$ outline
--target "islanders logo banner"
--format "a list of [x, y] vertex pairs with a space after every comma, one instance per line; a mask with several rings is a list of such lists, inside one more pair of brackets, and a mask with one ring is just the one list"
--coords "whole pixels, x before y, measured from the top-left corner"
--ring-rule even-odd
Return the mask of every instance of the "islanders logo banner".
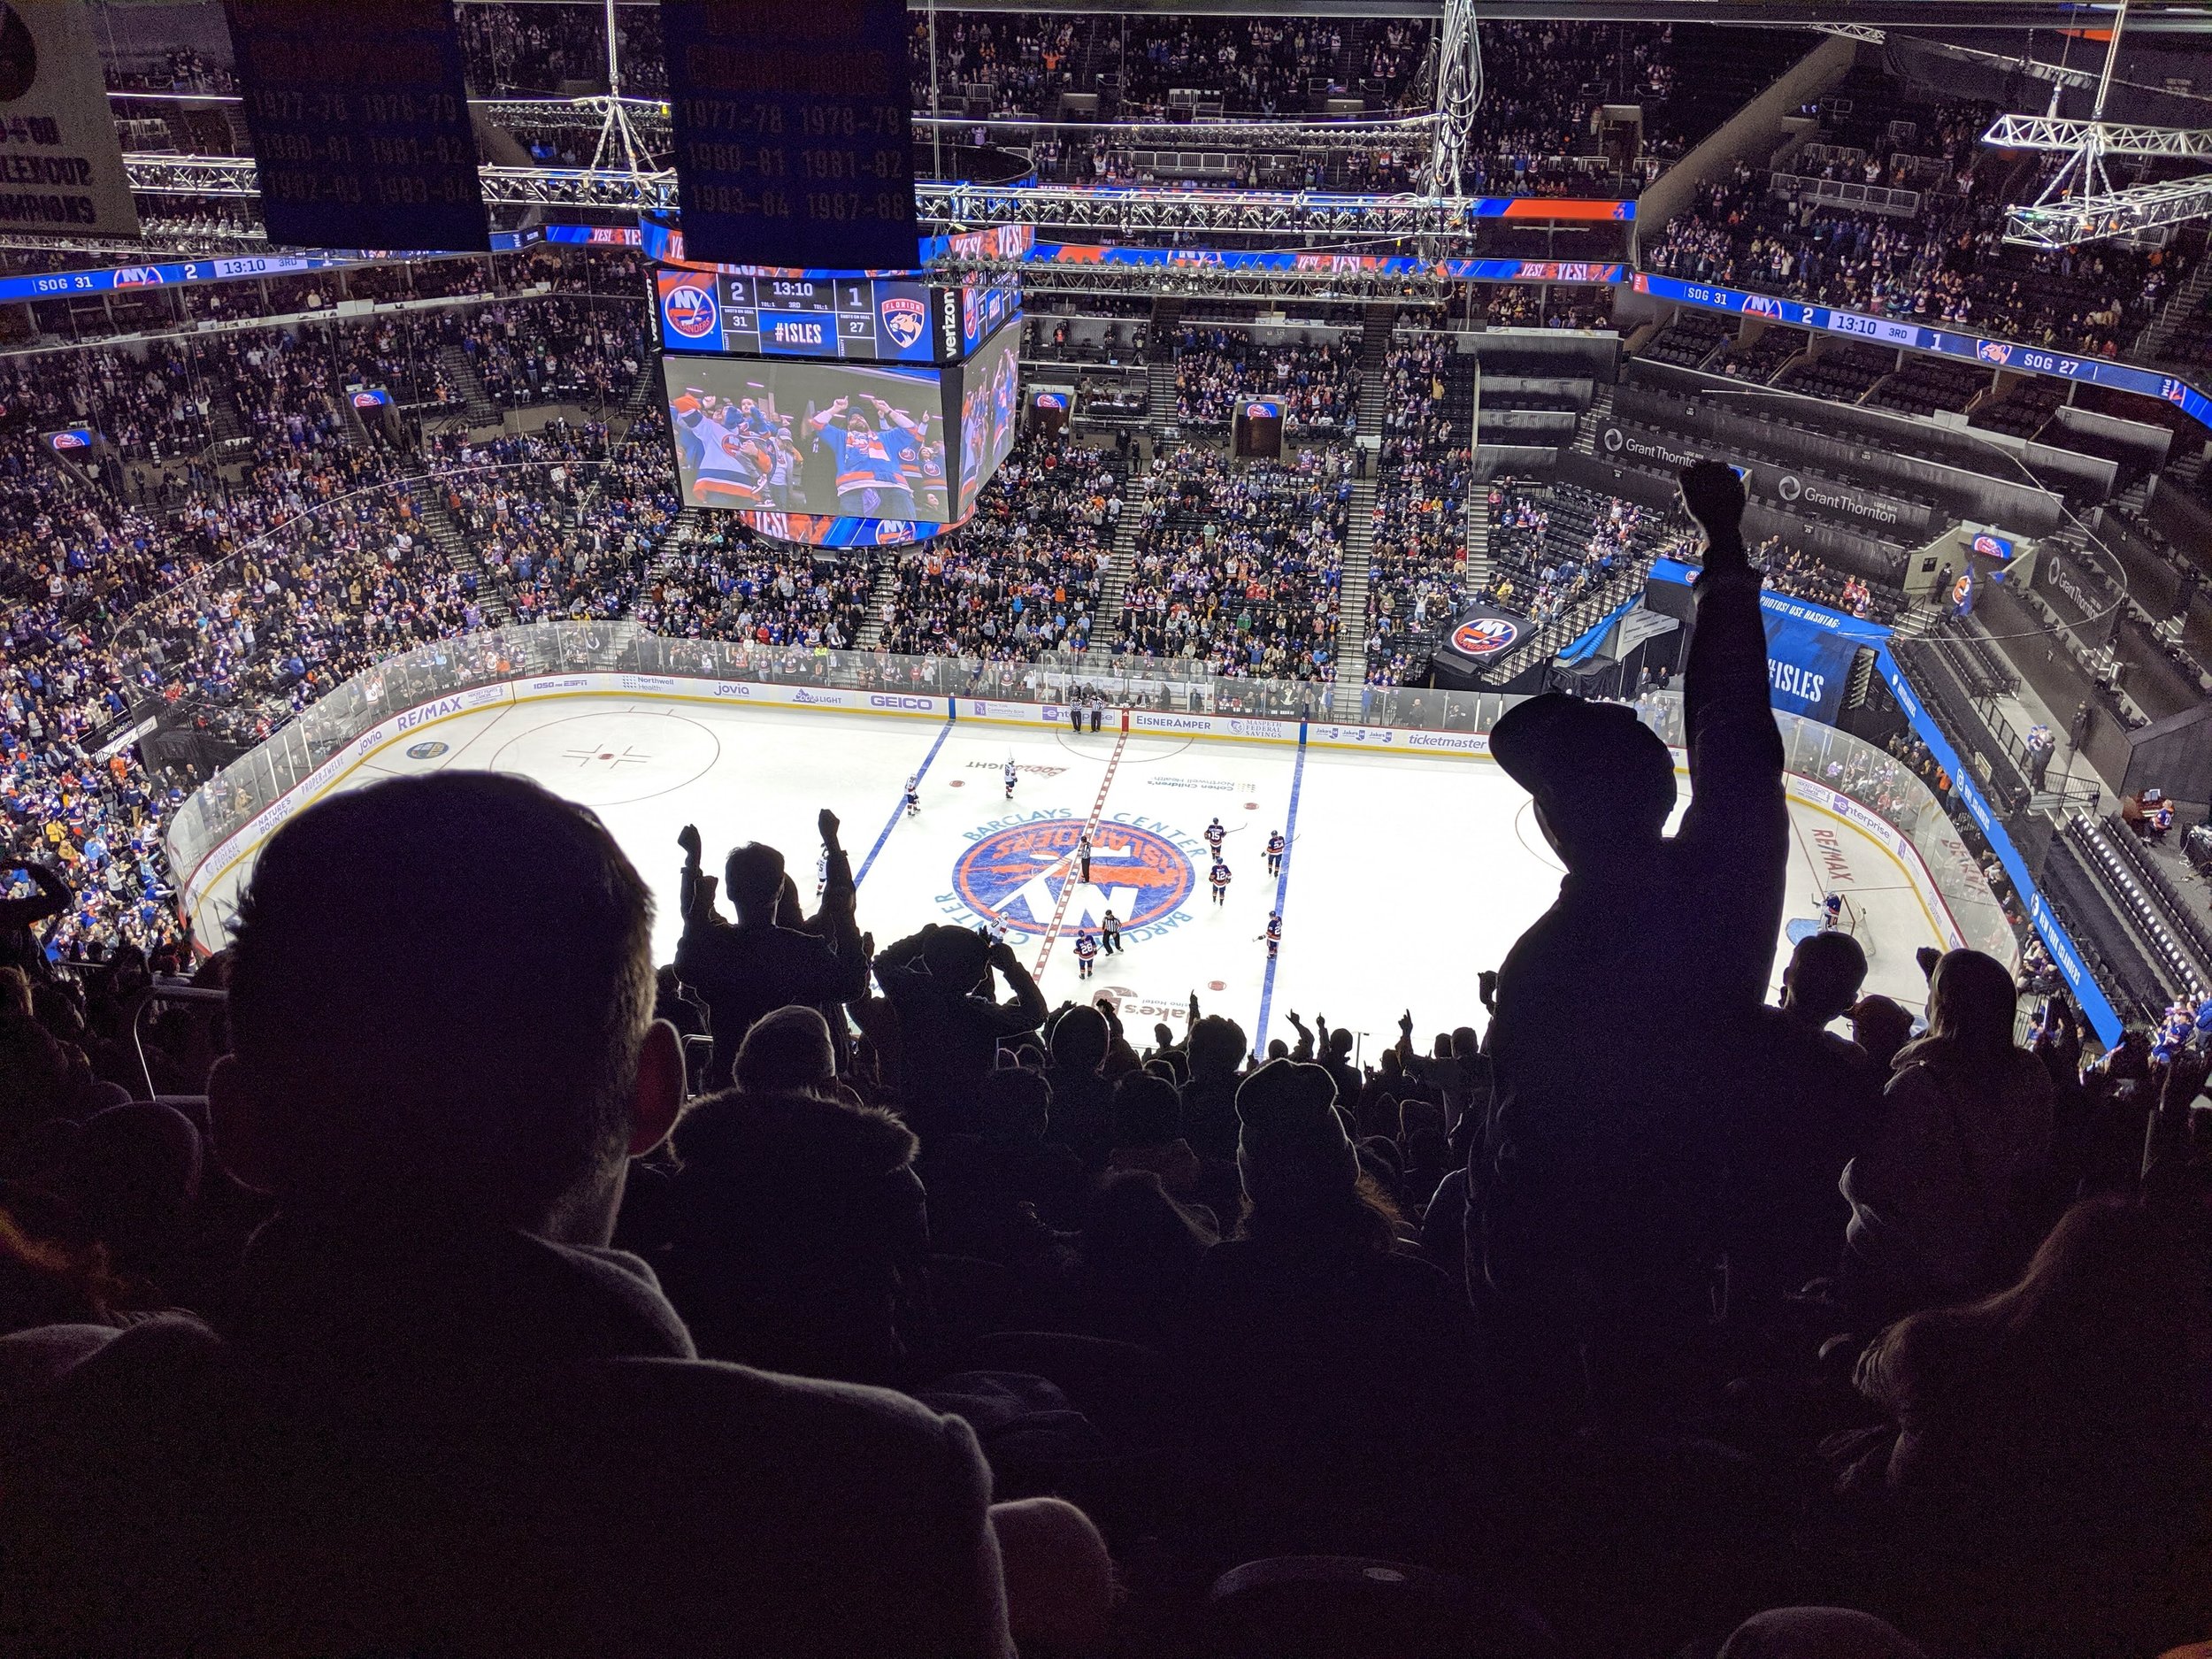
[[954, 868], [954, 891], [961, 903], [981, 918], [999, 919], [1010, 934], [1043, 935], [1060, 915], [1064, 933], [1080, 926], [1096, 927], [1110, 908], [1125, 930], [1135, 931], [1167, 919], [1186, 903], [1196, 885], [1193, 861], [1169, 839], [1155, 832], [1110, 821], [1098, 823], [1094, 833], [1089, 883], [1083, 883], [1076, 850], [1085, 821], [1071, 817], [1035, 820], [986, 833], [962, 854]]

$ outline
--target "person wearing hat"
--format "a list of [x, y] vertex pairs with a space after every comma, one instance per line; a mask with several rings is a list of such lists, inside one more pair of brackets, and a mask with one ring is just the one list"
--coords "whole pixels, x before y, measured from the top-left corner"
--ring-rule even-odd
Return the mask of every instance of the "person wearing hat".
[[1491, 734], [1492, 756], [1533, 797], [1536, 822], [1567, 868], [1556, 902], [1517, 941], [1500, 970], [1491, 1045], [1495, 1104], [1470, 1157], [1469, 1279], [1499, 1325], [1532, 1398], [1644, 1380], [1639, 1356], [1681, 1350], [1681, 1319], [1705, 1317], [1732, 1079], [1744, 1074], [1779, 935], [1789, 842], [1779, 735], [1771, 715], [1758, 572], [1747, 562], [1741, 534], [1744, 486], [1728, 465], [1699, 461], [1681, 473], [1682, 500], [1708, 537], [1683, 688], [1692, 802], [1673, 836], [1664, 833], [1677, 795], [1669, 749], [1624, 706], [1545, 693], [1509, 710]]

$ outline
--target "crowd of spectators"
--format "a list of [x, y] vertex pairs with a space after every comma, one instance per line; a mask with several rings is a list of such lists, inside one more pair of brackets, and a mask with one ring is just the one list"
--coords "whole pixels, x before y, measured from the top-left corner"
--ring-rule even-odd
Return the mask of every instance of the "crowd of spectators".
[[1180, 333], [1176, 349], [1177, 419], [1202, 424], [1228, 423], [1243, 398], [1265, 397], [1279, 401], [1285, 429], [1351, 436], [1356, 403], [1356, 351], [1351, 343], [1328, 341], [1258, 342], [1241, 330], [1187, 325]]
[[1770, 190], [1767, 174], [1743, 164], [1709, 186], [1643, 250], [1646, 269], [1686, 279], [1726, 284], [1870, 313], [1972, 327], [2001, 336], [2108, 357], [2120, 356], [2173, 290], [2184, 266], [2177, 249], [2130, 251], [2109, 242], [2051, 250], [2011, 247], [2002, 241], [2005, 203], [2020, 189], [1977, 143], [1992, 114], [1986, 104], [1943, 105], [1913, 126], [1915, 150], [1848, 148], [1864, 161], [1828, 158], [1806, 174], [1901, 188], [1916, 180], [1921, 207], [1912, 215], [1851, 208]]
[[1489, 733], [1569, 879], [1463, 1009], [1413, 976], [1394, 1039], [1370, 1048], [1320, 1016], [1254, 1033], [1200, 1001], [1144, 1033], [1110, 995], [1053, 1007], [1011, 946], [953, 924], [877, 942], [833, 812], [816, 849], [741, 842], [708, 874], [705, 832], [681, 830], [681, 942], [656, 969], [651, 888], [595, 817], [514, 777], [457, 772], [390, 780], [306, 807], [263, 849], [232, 943], [196, 976], [224, 1004], [171, 1011], [133, 1041], [138, 993], [174, 948], [52, 972], [31, 944], [48, 887], [0, 908], [0, 1636], [23, 1654], [509, 1650], [972, 1655], [1290, 1652], [1532, 1658], [1662, 1653], [1954, 1659], [2166, 1653], [2212, 1632], [2207, 1194], [2200, 1045], [2093, 1047], [2062, 995], [2031, 1028], [2013, 965], [1970, 949], [1924, 953], [1924, 1014], [1866, 987], [1867, 952], [1846, 927], [1798, 940], [1771, 994], [1793, 846], [1740, 487], [1716, 465], [1685, 480], [1708, 548], [1683, 695], [1693, 802], [1677, 822], [1673, 757], [1628, 709], [1555, 695], [1520, 704]]
[[1132, 569], [1124, 591], [1119, 650], [1205, 664], [1222, 675], [1280, 680], [1333, 679], [1343, 545], [1353, 486], [1353, 457], [1341, 446], [1299, 449], [1287, 461], [1233, 463], [1220, 450], [1189, 443], [1162, 450], [1146, 478]]
[[[909, 50], [914, 110], [930, 111], [934, 96], [936, 113], [973, 113], [965, 102], [979, 88], [988, 98], [990, 115], [1052, 116], [1059, 92], [1071, 88], [1078, 27], [1074, 19], [1004, 13], [947, 12], [933, 15], [917, 14], [910, 21]], [[935, 43], [935, 74], [933, 85], [931, 48], [933, 31]]]
[[1627, 499], [1602, 495], [1565, 483], [1540, 484], [1509, 479], [1492, 485], [1489, 495], [1491, 579], [1480, 595], [1486, 603], [1525, 615], [1540, 626], [1563, 613], [1578, 600], [1605, 588], [1627, 573], [1640, 575], [1653, 556], [1686, 549], [1688, 533], [1678, 518]]
[[759, 538], [749, 529], [704, 528], [688, 541], [664, 550], [645, 580], [634, 612], [639, 623], [662, 637], [745, 641], [765, 646], [791, 646], [833, 650], [852, 649], [864, 625], [874, 572], [869, 560], [842, 555], [817, 557], [807, 550]]
[[1788, 546], [1778, 534], [1766, 539], [1753, 549], [1751, 557], [1763, 572], [1769, 590], [1820, 603], [1858, 618], [1884, 622], [1893, 620], [1900, 609], [1899, 596], [1893, 589], [1879, 588], [1862, 576], [1840, 571], [1805, 550]]
[[1417, 334], [1394, 339], [1385, 360], [1384, 429], [1372, 518], [1365, 661], [1367, 684], [1391, 687], [1421, 677], [1436, 631], [1448, 620], [1463, 595], [1472, 392], [1459, 373], [1459, 357], [1449, 336]]
[[491, 401], [503, 407], [566, 401], [603, 407], [626, 397], [649, 350], [643, 306], [633, 303], [550, 296], [521, 303], [499, 303], [453, 315], [442, 328], [443, 336], [462, 347]]
[[639, 602], [641, 582], [678, 511], [665, 428], [649, 419], [617, 439], [599, 422], [572, 428], [557, 422], [535, 434], [500, 436], [480, 445], [460, 437], [442, 440], [435, 453], [450, 458], [434, 480], [476, 562], [516, 620], [610, 618], [630, 614]]
[[1020, 440], [983, 491], [974, 516], [962, 527], [898, 557], [880, 637], [881, 649], [895, 654], [958, 656], [1002, 661], [1033, 659], [1041, 653], [1086, 649], [1107, 559], [1123, 510], [1123, 485], [1115, 463], [1104, 451], [1032, 434]]
[[[479, 93], [565, 94], [581, 89], [602, 94], [608, 89], [606, 10], [601, 6], [490, 4], [467, 6], [457, 13], [466, 77], [471, 89]], [[657, 96], [666, 93], [666, 75], [657, 6], [622, 4], [614, 8], [616, 45], [626, 96]]]

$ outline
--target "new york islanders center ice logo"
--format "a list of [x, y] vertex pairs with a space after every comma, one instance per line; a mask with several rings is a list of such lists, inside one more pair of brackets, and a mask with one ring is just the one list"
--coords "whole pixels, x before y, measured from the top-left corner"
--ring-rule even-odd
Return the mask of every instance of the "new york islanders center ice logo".
[[1479, 657], [1492, 655], [1512, 644], [1518, 635], [1518, 627], [1514, 622], [1501, 617], [1483, 617], [1464, 621], [1455, 630], [1452, 639], [1455, 649], [1468, 656]]
[[979, 916], [997, 916], [1011, 933], [1041, 935], [1050, 926], [1068, 884], [1077, 884], [1063, 918], [1064, 928], [1096, 925], [1110, 908], [1124, 928], [1133, 932], [1169, 918], [1187, 901], [1195, 886], [1195, 867], [1182, 851], [1156, 832], [1102, 821], [1094, 835], [1090, 884], [1081, 885], [1075, 851], [1084, 823], [1072, 818], [1039, 820], [988, 833], [964, 851], [954, 868], [954, 888], [962, 902]]

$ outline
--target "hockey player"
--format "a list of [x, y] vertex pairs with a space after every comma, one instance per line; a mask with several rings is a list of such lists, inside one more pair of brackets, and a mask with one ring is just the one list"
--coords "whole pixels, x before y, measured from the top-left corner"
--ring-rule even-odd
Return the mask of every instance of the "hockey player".
[[1017, 769], [1014, 758], [1010, 755], [1005, 764], [1003, 772], [1004, 799], [1010, 802], [1013, 798], [1017, 781]]
[[1266, 929], [1267, 956], [1271, 963], [1277, 959], [1282, 933], [1282, 925], [1279, 912], [1271, 912]]
[[1220, 862], [1224, 841], [1226, 832], [1217, 815], [1203, 832], [1203, 836], [1217, 864]]
[[1824, 899], [1821, 922], [1822, 931], [1834, 931], [1841, 926], [1843, 909], [1843, 898], [1839, 892], [1832, 892]]
[[920, 810], [920, 798], [918, 791], [918, 774], [910, 776], [905, 784], [904, 799], [905, 814], [910, 818], [918, 817]]
[[[1101, 924], [1101, 936], [1104, 953], [1109, 956], [1118, 954], [1121, 949], [1121, 923], [1110, 908], [1104, 912]], [[2208, 1002], [2207, 1006], [2212, 1006], [2212, 1002]]]
[[1228, 866], [1217, 855], [1209, 876], [1214, 904], [1220, 905], [1225, 902], [1233, 875]]
[[1279, 877], [1283, 859], [1286, 848], [1286, 841], [1280, 830], [1271, 833], [1266, 844], [1265, 854], [1269, 875]]
[[1099, 947], [1088, 927], [1079, 929], [1074, 949], [1079, 968], [1079, 979], [1087, 980], [1092, 978]]

